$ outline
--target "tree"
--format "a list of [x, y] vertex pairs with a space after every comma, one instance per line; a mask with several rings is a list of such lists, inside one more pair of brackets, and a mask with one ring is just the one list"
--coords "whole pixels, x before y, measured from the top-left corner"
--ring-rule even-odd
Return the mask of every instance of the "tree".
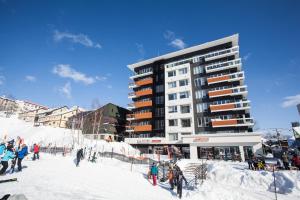
[[101, 107], [101, 104], [99, 98], [96, 98], [92, 100], [91, 107], [92, 110], [95, 110]]

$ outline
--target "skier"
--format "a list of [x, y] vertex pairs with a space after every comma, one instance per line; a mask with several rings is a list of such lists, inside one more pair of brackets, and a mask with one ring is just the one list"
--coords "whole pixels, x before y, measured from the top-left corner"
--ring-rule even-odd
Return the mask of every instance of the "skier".
[[168, 173], [168, 178], [171, 189], [172, 191], [174, 188], [174, 174], [173, 169], [170, 165]]
[[36, 144], [34, 144], [33, 152], [34, 150], [33, 160], [39, 159], [39, 146]]
[[76, 165], [78, 168], [81, 159], [83, 158], [83, 149], [81, 148], [77, 151], [76, 158]]
[[253, 170], [254, 169], [253, 165], [253, 161], [252, 158], [249, 158], [247, 162], [248, 162], [248, 164], [249, 170]]
[[6, 171], [6, 170], [8, 167], [8, 162], [10, 159], [14, 159], [15, 157], [15, 155], [11, 146], [7, 146], [6, 152], [5, 153], [2, 159], [1, 158], [1, 163], [3, 167], [2, 168], [0, 171], [0, 175], [4, 175]]
[[157, 182], [157, 179], [158, 169], [155, 163], [154, 162], [151, 168], [151, 173], [153, 180], [153, 186], [156, 186]]
[[282, 160], [285, 168], [285, 170], [289, 170], [289, 160], [286, 152], [284, 152], [282, 156]]
[[18, 151], [17, 163], [18, 167], [18, 171], [22, 171], [22, 161], [25, 156], [28, 155], [28, 148], [26, 144], [22, 144], [22, 147], [20, 151]]
[[292, 160], [292, 162], [293, 166], [297, 167], [300, 171], [300, 159], [298, 155], [296, 154], [294, 154]]
[[0, 143], [0, 155], [2, 155], [5, 151], [6, 147], [4, 142], [2, 143]]
[[96, 155], [96, 151], [94, 151], [91, 161], [93, 163], [95, 163], [97, 158]]
[[182, 190], [183, 180], [185, 181], [185, 185], [186, 185], [188, 184], [186, 179], [183, 174], [181, 170], [178, 172], [178, 175], [176, 179], [177, 179], [177, 194], [181, 200], [182, 194]]

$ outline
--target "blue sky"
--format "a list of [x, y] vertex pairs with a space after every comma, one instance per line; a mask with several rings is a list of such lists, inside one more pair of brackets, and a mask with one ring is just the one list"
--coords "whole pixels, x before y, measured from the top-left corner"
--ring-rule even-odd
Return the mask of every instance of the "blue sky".
[[0, 0], [0, 95], [11, 94], [19, 99], [25, 99], [49, 106], [68, 105], [78, 105], [89, 109], [94, 99], [99, 99], [101, 104], [111, 102], [124, 106], [129, 102], [127, 96], [130, 71], [125, 66], [140, 60], [150, 58], [186, 47], [221, 38], [236, 33], [240, 33], [240, 49], [249, 92], [249, 98], [252, 103], [252, 115], [258, 123], [260, 128], [290, 128], [290, 121], [299, 121], [299, 116], [296, 109], [295, 104], [300, 101], [300, 11], [300, 1], [295, 0], [249, 1], [167, 1], [55, 1], [26, 1]]

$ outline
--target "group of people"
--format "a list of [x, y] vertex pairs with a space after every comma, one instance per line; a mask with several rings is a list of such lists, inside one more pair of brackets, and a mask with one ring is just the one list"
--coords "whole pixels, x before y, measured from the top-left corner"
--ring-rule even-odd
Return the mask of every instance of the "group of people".
[[25, 145], [24, 140], [19, 137], [18, 136], [16, 142], [14, 139], [7, 142], [1, 142], [0, 147], [0, 158], [2, 167], [0, 171], [0, 175], [5, 175], [6, 171], [7, 170], [9, 165], [9, 161], [11, 160], [11, 165], [10, 172], [13, 173], [15, 169], [15, 166], [17, 163], [17, 167], [18, 171], [22, 171], [22, 161], [28, 154], [28, 148], [26, 144]]
[[[188, 183], [185, 177], [184, 176], [182, 171], [178, 165], [170, 163], [169, 165], [169, 169], [167, 175], [168, 180], [170, 185], [170, 189], [173, 190], [174, 190], [175, 186], [177, 189], [177, 194], [180, 199], [182, 197], [183, 181], [184, 181], [187, 186]], [[153, 180], [153, 185], [156, 186], [157, 184], [158, 168], [157, 164], [153, 163], [151, 166], [148, 174], [148, 178]]]

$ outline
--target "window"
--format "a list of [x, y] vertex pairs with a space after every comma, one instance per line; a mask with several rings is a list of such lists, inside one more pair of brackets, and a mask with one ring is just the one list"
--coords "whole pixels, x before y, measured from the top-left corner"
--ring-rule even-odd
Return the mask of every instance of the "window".
[[156, 104], [163, 104], [164, 102], [164, 96], [157, 96], [155, 99]]
[[178, 133], [169, 133], [169, 140], [172, 141], [178, 140]]
[[179, 93], [180, 99], [189, 98], [189, 92], [187, 91], [183, 92], [181, 92]]
[[191, 127], [191, 120], [189, 119], [181, 119], [181, 126], [184, 127]]
[[203, 118], [197, 118], [197, 126], [199, 127], [203, 127]]
[[[155, 116], [158, 117], [164, 116], [164, 108], [156, 108], [155, 111]], [[150, 112], [150, 111], [149, 110], [149, 112]]]
[[156, 92], [163, 92], [164, 90], [164, 85], [157, 85], [156, 88]]
[[171, 113], [176, 113], [177, 111], [177, 106], [169, 106], [168, 108], [168, 112]]
[[185, 80], [179, 80], [179, 86], [184, 86], [188, 85], [188, 79], [183, 79]]
[[196, 78], [194, 81], [196, 87], [202, 86], [206, 84], [205, 78]]
[[179, 74], [187, 74], [187, 68], [183, 68], [178, 70], [179, 72]]
[[176, 81], [172, 81], [174, 82], [169, 82], [168, 84], [168, 88], [175, 88], [176, 86]]
[[156, 120], [155, 123], [155, 129], [164, 129], [164, 120]]
[[190, 113], [190, 105], [182, 105], [180, 106], [181, 112], [182, 113]]
[[207, 112], [208, 108], [208, 104], [206, 103], [199, 103], [195, 105], [197, 106], [196, 107], [197, 113], [206, 112]]
[[197, 118], [197, 123], [198, 127], [209, 127], [209, 125], [210, 119], [207, 117], [203, 117], [201, 118]]
[[195, 93], [195, 95], [196, 99], [200, 99], [208, 97], [207, 96], [207, 90], [197, 90]]
[[194, 74], [199, 74], [203, 73], [203, 66], [197, 66], [193, 68], [193, 70]]
[[191, 135], [191, 132], [182, 132], [181, 135]]
[[177, 98], [177, 94], [175, 93], [171, 94], [169, 94], [168, 97], [169, 100], [176, 100]]
[[176, 71], [175, 70], [173, 71], [169, 71], [168, 73], [168, 77], [171, 77], [176, 76]]
[[169, 126], [178, 126], [178, 120], [176, 119], [173, 119], [169, 120]]

